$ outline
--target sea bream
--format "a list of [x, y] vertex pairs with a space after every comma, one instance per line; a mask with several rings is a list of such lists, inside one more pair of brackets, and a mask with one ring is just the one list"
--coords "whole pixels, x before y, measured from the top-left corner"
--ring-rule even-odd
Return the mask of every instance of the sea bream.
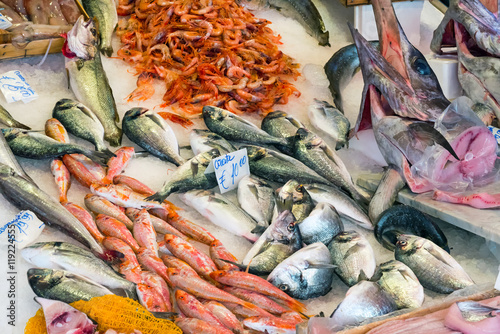
[[298, 120], [285, 112], [279, 110], [271, 112], [264, 117], [261, 124], [261, 129], [273, 136], [276, 137], [285, 139], [289, 141], [288, 145], [281, 145], [275, 144], [276, 147], [282, 152], [289, 155], [293, 155], [293, 151], [292, 142], [293, 137], [299, 128], [304, 128], [305, 126]]
[[321, 242], [327, 246], [336, 235], [344, 230], [344, 226], [341, 219], [334, 206], [328, 203], [319, 202], [304, 220], [299, 223], [299, 228], [303, 242], [307, 245], [317, 242]]
[[92, 19], [86, 20], [81, 16], [70, 31], [66, 34], [66, 42], [63, 48], [63, 53], [65, 56], [66, 68], [68, 72], [70, 86], [77, 99], [92, 110], [100, 121], [104, 129], [104, 138], [113, 146], [117, 146], [121, 144], [122, 132], [118, 126], [119, 122], [119, 118], [114, 97], [101, 61], [100, 55], [97, 49], [98, 36], [95, 23]]
[[235, 146], [219, 135], [215, 133], [208, 130], [197, 129], [193, 129], [190, 133], [190, 145], [195, 155], [204, 152], [208, 151], [214, 148], [217, 148], [221, 154], [226, 154], [237, 150]]
[[239, 181], [237, 193], [238, 197], [238, 201], [242, 209], [247, 213], [258, 223], [263, 226], [268, 226], [271, 222], [274, 206], [275, 208], [275, 198], [274, 189], [266, 182], [262, 179], [251, 175], [247, 175]]
[[348, 146], [348, 136], [350, 129], [350, 122], [340, 111], [325, 101], [321, 101], [315, 98], [314, 101], [308, 108], [308, 115], [310, 120], [314, 127], [324, 132], [335, 141], [335, 149], [338, 150], [345, 146]]
[[299, 224], [306, 218], [307, 218], [314, 207], [313, 201], [304, 186], [295, 180], [290, 180], [278, 190], [277, 199], [276, 212], [279, 213], [284, 210], [287, 210], [291, 211], [296, 220]]

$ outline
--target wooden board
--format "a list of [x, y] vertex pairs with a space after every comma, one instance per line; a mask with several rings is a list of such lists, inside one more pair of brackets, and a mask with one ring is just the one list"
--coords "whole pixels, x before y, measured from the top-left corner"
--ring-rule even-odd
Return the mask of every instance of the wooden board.
[[[500, 244], [500, 209], [477, 209], [464, 205], [441, 202], [432, 199], [432, 191], [427, 193], [419, 194], [413, 193], [406, 187], [398, 193], [397, 201], [403, 204], [409, 205], [431, 216], [439, 219], [473, 233]], [[357, 184], [371, 192], [375, 191], [380, 181], [382, 174], [363, 174], [357, 179]], [[477, 192], [499, 193], [500, 181], [482, 188], [474, 190]]]
[[62, 47], [64, 43], [64, 38], [57, 38], [52, 40], [51, 44], [49, 39], [39, 40], [35, 40], [27, 44], [25, 48], [15, 48], [11, 43], [5, 44], [0, 44], [0, 59], [7, 59], [22, 58], [32, 56], [44, 55], [50, 45], [49, 53], [57, 53], [61, 52]]
[[[372, 3], [372, 0], [339, 0], [341, 4], [345, 6], [346, 7], [358, 6], [363, 5], [368, 5]], [[414, 1], [412, 0], [393, 0], [392, 2], [410, 1]]]

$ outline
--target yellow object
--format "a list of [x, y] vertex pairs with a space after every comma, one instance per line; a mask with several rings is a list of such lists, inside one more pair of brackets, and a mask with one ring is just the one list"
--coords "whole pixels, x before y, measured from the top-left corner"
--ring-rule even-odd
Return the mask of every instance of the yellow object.
[[[156, 318], [141, 305], [137, 302], [131, 299], [113, 295], [106, 295], [101, 297], [95, 297], [88, 301], [78, 301], [70, 304], [70, 305], [86, 314], [91, 319], [98, 324], [98, 330], [102, 333], [109, 329], [113, 329], [120, 333], [131, 333], [135, 330], [139, 331], [143, 334], [174, 334], [183, 332], [174, 323], [168, 320]], [[39, 309], [35, 315], [27, 323], [25, 329], [25, 334], [47, 334], [45, 320], [43, 310]]]

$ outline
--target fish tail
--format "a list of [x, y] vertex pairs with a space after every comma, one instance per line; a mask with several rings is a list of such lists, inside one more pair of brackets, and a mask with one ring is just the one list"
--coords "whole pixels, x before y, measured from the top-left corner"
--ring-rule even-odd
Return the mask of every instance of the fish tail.
[[290, 298], [290, 299], [283, 300], [285, 299], [274, 299], [279, 303], [280, 303], [293, 310], [300, 313], [305, 313], [307, 312], [306, 308], [304, 304], [294, 299]]
[[17, 121], [14, 121], [14, 125], [17, 129], [18, 128], [26, 130], [30, 130], [32, 129], [28, 126], [21, 123]]
[[110, 158], [116, 156], [112, 152], [108, 150], [110, 152], [104, 152], [89, 150], [84, 150], [86, 151], [82, 152], [83, 154], [95, 162], [103, 166], [107, 166], [107, 162]]
[[163, 201], [168, 197], [168, 193], [169, 192], [165, 193], [162, 191], [158, 192], [157, 192], [154, 194], [145, 198], [146, 201], [155, 201], [159, 203], [163, 203]]
[[137, 301], [139, 300], [139, 298], [137, 294], [136, 288], [136, 284], [131, 282], [130, 281], [131, 285], [130, 288], [123, 289], [126, 295], [126, 297], [130, 298]]

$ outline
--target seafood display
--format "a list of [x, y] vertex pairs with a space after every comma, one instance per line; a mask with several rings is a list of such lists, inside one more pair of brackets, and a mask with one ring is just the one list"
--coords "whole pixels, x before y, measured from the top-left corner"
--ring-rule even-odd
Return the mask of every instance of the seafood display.
[[[92, 332], [104, 321], [77, 306], [118, 297], [128, 301], [148, 325], [161, 320], [169, 325], [165, 333], [294, 333], [320, 322], [332, 333], [412, 312], [454, 294], [464, 295], [490, 281], [497, 262], [486, 249], [494, 250], [494, 244], [477, 239], [463, 243], [471, 234], [456, 230], [411, 206], [396, 203], [399, 191], [407, 186], [414, 194], [432, 191], [435, 199], [482, 208], [500, 208], [498, 194], [476, 189], [497, 180], [499, 169], [496, 138], [483, 123], [496, 110], [494, 80], [484, 67], [494, 72], [495, 42], [482, 25], [495, 27], [496, 19], [484, 19], [493, 9], [472, 8], [477, 0], [456, 0], [436, 33], [448, 48], [452, 29], [461, 63], [460, 78], [467, 96], [448, 101], [424, 55], [409, 42], [389, 0], [374, 1], [373, 6], [380, 41], [367, 41], [349, 22], [343, 26], [355, 42], [343, 48], [322, 21], [333, 13], [309, 0], [209, 1], [85, 0], [81, 3], [62, 0], [37, 9], [37, 1], [8, 1], [6, 11], [16, 23], [30, 16], [62, 26], [72, 21], [58, 64], [50, 58], [50, 67], [66, 68], [65, 87], [40, 104], [37, 117], [20, 113], [15, 105], [0, 109], [4, 145], [0, 145], [0, 193], [15, 208], [31, 211], [48, 226], [37, 240], [19, 249], [21, 270], [30, 289], [22, 289], [21, 298], [34, 295], [42, 308], [32, 319], [45, 315], [47, 333], [69, 330]], [[429, 322], [430, 329], [466, 331], [478, 324], [493, 329], [498, 323], [498, 304], [458, 302], [437, 322]], [[297, 26], [317, 51], [326, 52], [321, 64], [303, 64], [309, 59], [293, 59], [287, 30], [262, 17], [275, 15]], [[361, 170], [382, 171], [353, 146], [369, 128], [387, 166], [376, 191], [359, 182]], [[360, 106], [346, 94], [360, 67], [363, 80]], [[232, 167], [233, 187], [226, 192], [224, 184]], [[486, 60], [475, 50], [482, 47], [488, 48]], [[348, 114], [354, 102], [360, 113]], [[26, 63], [23, 72], [35, 67]], [[465, 188], [475, 194], [460, 194]], [[243, 151], [242, 159], [231, 160]]]

